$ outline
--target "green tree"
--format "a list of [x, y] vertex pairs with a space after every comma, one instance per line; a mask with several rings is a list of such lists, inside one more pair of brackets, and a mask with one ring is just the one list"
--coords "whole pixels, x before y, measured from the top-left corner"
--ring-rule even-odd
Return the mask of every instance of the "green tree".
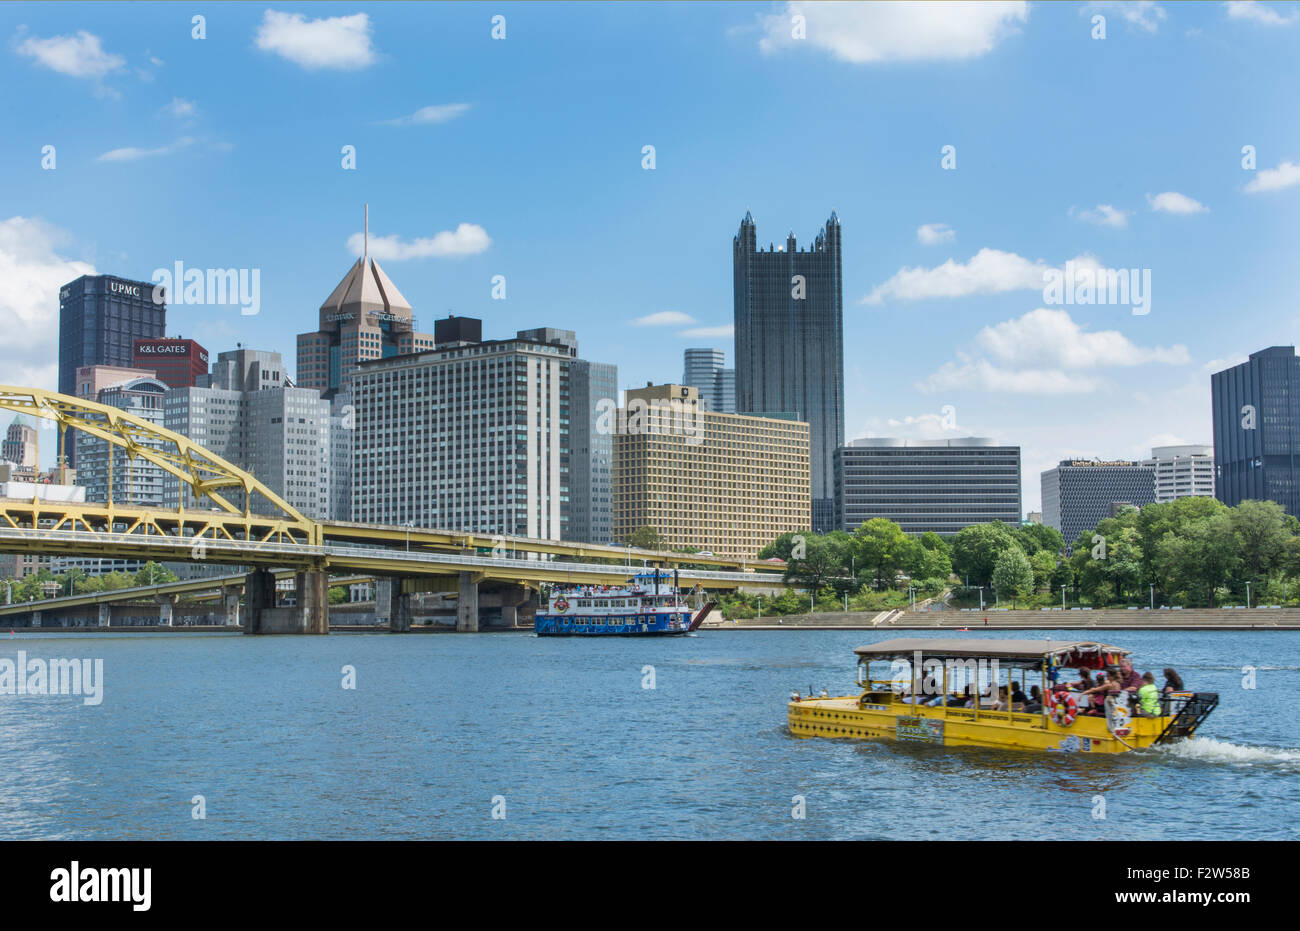
[[[833, 579], [842, 575], [842, 568], [835, 544], [824, 537], [814, 534], [807, 537], [803, 543], [802, 547], [796, 546], [787, 564], [785, 578], [787, 582], [793, 582], [815, 591], [819, 591]], [[794, 555], [802, 551], [802, 557]]]
[[1031, 557], [1040, 552], [1045, 551], [1052, 554], [1059, 554], [1063, 552], [1065, 544], [1061, 533], [1054, 528], [1043, 524], [1030, 523], [1019, 526], [1015, 531], [1017, 540], [1026, 554]]
[[1215, 593], [1240, 566], [1240, 555], [1236, 552], [1232, 518], [1225, 507], [1210, 516], [1191, 521], [1179, 533], [1167, 532], [1157, 545], [1155, 568], [1161, 578], [1164, 591], [1185, 591], [1190, 598], [1214, 608]]
[[1057, 568], [1058, 558], [1056, 554], [1043, 548], [1028, 557], [1033, 576], [1033, 590], [1038, 591], [1051, 585], [1052, 577]]
[[1291, 538], [1286, 521], [1287, 515], [1280, 505], [1272, 501], [1246, 500], [1230, 510], [1231, 520], [1237, 551], [1244, 571], [1254, 584], [1262, 577], [1266, 577], [1279, 568], [1287, 542]]
[[626, 538], [625, 542], [634, 548], [652, 550], [661, 550], [663, 546], [663, 540], [657, 529], [648, 525], [639, 528]]
[[857, 565], [871, 574], [878, 589], [893, 586], [900, 567], [913, 551], [921, 549], [920, 545], [908, 537], [895, 522], [882, 518], [873, 518], [860, 525], [854, 536]]
[[132, 585], [136, 587], [165, 584], [178, 581], [178, 577], [168, 569], [153, 561], [148, 561], [135, 573]]
[[328, 590], [328, 603], [332, 605], [339, 604], [346, 602], [348, 598], [348, 593], [346, 588], [342, 586], [331, 586]]
[[1029, 592], [1033, 586], [1033, 574], [1029, 560], [1018, 546], [1005, 549], [998, 557], [992, 575], [992, 584], [999, 597], [1009, 597], [1014, 608], [1016, 598]]
[[1010, 548], [1021, 549], [1009, 526], [998, 521], [992, 523], [968, 525], [958, 532], [953, 539], [951, 561], [953, 570], [960, 579], [972, 586], [990, 584], [995, 566], [999, 557]]

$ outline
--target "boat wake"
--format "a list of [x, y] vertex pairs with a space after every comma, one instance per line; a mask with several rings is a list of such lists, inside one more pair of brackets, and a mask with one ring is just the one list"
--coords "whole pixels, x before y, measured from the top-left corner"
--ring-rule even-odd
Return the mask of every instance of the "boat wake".
[[1204, 762], [1242, 765], [1246, 766], [1276, 764], [1300, 765], [1300, 749], [1292, 749], [1238, 745], [1210, 738], [1195, 737], [1190, 739], [1160, 746], [1154, 749], [1178, 758]]

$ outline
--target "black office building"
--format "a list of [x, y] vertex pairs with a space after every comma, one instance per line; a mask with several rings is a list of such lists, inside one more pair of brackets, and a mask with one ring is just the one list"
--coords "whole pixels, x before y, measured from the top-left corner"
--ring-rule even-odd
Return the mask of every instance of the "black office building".
[[[154, 283], [129, 280], [109, 275], [81, 276], [60, 289], [60, 314], [58, 391], [67, 395], [76, 395], [76, 372], [79, 367], [93, 365], [132, 367], [134, 363], [134, 342], [138, 339], [162, 339], [165, 335], [165, 302], [155, 303], [153, 297]], [[73, 458], [72, 444], [68, 445], [69, 460]]]
[[834, 211], [810, 249], [799, 249], [791, 231], [782, 250], [757, 248], [755, 220], [747, 212], [733, 241], [736, 405], [737, 413], [790, 417], [810, 423], [811, 527], [821, 533], [835, 527], [834, 451], [844, 445], [843, 348], [841, 249], [841, 226]]
[[1300, 363], [1293, 346], [1274, 346], [1249, 355], [1248, 361], [1211, 375], [1211, 386], [1216, 498], [1232, 507], [1244, 500], [1271, 500], [1282, 506], [1288, 514], [1300, 517]]

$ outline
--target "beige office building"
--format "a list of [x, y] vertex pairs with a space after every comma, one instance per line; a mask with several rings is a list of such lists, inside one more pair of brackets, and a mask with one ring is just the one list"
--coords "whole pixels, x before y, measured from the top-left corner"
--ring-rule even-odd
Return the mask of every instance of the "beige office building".
[[614, 537], [621, 542], [642, 526], [655, 527], [669, 548], [692, 547], [730, 558], [751, 558], [781, 533], [808, 529], [810, 506], [810, 431], [808, 422], [700, 410], [697, 387], [669, 384], [626, 391], [625, 406], [609, 419], [614, 436]]

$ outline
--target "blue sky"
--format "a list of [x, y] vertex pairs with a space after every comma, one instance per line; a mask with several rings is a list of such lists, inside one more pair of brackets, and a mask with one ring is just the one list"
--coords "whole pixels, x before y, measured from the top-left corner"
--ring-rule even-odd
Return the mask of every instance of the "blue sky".
[[[584, 357], [618, 364], [623, 387], [680, 378], [682, 349], [701, 344], [732, 349], [731, 237], [749, 208], [762, 242], [811, 241], [833, 208], [843, 222], [847, 435], [986, 435], [1023, 446], [1025, 509], [1038, 507], [1040, 471], [1064, 456], [1142, 457], [1153, 444], [1210, 441], [1209, 373], [1263, 346], [1296, 342], [1300, 262], [1300, 7], [1287, 4], [502, 4], [506, 39], [492, 39], [492, 5], [304, 4], [190, 6], [49, 3], [0, 5], [0, 78], [6, 130], [0, 146], [0, 324], [11, 339], [0, 350], [0, 383], [55, 385], [58, 285], [90, 269], [143, 279], [172, 266], [260, 269], [261, 312], [247, 317], [231, 306], [169, 307], [169, 333], [196, 337], [214, 353], [240, 344], [294, 355], [295, 334], [315, 328], [316, 312], [356, 256], [349, 246], [369, 202], [374, 252], [428, 329], [447, 312], [481, 317], [490, 338], [545, 324], [576, 329]], [[1150, 313], [1112, 305], [1046, 305], [1041, 272], [1066, 263], [1150, 271]], [[506, 276], [506, 300], [492, 300], [492, 276]], [[341, 167], [343, 146], [356, 146], [356, 170]], [[206, 38], [192, 38], [194, 12], [205, 15]], [[655, 146], [655, 169], [642, 168], [644, 145]], [[955, 169], [942, 167], [943, 147], [955, 147]], [[54, 146], [55, 168], [42, 168], [44, 146]], [[1242, 168], [1248, 144], [1257, 168]]]

